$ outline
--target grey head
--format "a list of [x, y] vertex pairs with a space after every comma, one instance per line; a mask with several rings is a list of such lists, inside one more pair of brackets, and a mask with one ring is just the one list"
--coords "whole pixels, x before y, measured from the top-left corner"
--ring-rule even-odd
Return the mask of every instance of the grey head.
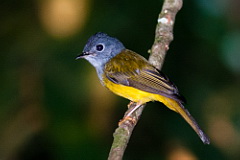
[[76, 59], [83, 58], [89, 61], [96, 69], [98, 73], [101, 72], [101, 71], [106, 63], [112, 58], [122, 51], [122, 50], [126, 48], [123, 45], [118, 39], [111, 37], [104, 33], [100, 32], [98, 32], [89, 38], [87, 43], [84, 48], [82, 54], [78, 55]]

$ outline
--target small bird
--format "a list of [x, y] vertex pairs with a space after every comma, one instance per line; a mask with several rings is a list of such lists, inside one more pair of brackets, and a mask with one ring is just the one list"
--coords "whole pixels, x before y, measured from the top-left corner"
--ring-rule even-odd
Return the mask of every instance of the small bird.
[[176, 86], [170, 81], [168, 77], [149, 63], [145, 58], [134, 52], [125, 48], [123, 44], [119, 40], [104, 33], [99, 32], [94, 35], [90, 37], [81, 54], [76, 57], [76, 59], [84, 58], [88, 61], [95, 67], [98, 76], [102, 85], [104, 86], [114, 93], [118, 95], [128, 99], [137, 104], [135, 108], [130, 111], [127, 116], [132, 114], [136, 109], [147, 102], [152, 101], [158, 101], [162, 103], [172, 110], [180, 114], [190, 125], [198, 135], [204, 144], [210, 144], [210, 141], [208, 137], [201, 129], [195, 120], [188, 111], [183, 105], [185, 99], [180, 95], [178, 90]]

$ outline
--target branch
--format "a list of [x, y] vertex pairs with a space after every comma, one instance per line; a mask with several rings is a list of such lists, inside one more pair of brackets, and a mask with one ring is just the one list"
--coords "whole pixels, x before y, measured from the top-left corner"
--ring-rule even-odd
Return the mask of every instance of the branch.
[[163, 5], [161, 13], [159, 14], [158, 21], [156, 28], [155, 35], [155, 40], [153, 45], [150, 51], [151, 54], [149, 58], [149, 62], [154, 66], [159, 69], [161, 69], [163, 64], [166, 53], [166, 52], [169, 48], [169, 45], [170, 43], [173, 39], [173, 28], [177, 12], [181, 9], [182, 5], [182, 0], [165, 0]]
[[[150, 52], [149, 62], [154, 66], [159, 69], [161, 69], [163, 64], [166, 53], [166, 52], [169, 48], [169, 44], [173, 39], [173, 28], [175, 20], [175, 17], [178, 11], [181, 9], [182, 5], [182, 0], [165, 0], [162, 9], [161, 13], [159, 14], [157, 26], [156, 27], [154, 44], [149, 52]], [[139, 120], [145, 105], [143, 105], [138, 109], [131, 115], [129, 119], [118, 125], [120, 126], [115, 130], [114, 136], [114, 140], [109, 154], [108, 160], [122, 160], [125, 150], [131, 136], [132, 132], [138, 121]], [[129, 109], [127, 110], [125, 114], [126, 115], [130, 109], [136, 105], [135, 103], [130, 103], [129, 105]]]

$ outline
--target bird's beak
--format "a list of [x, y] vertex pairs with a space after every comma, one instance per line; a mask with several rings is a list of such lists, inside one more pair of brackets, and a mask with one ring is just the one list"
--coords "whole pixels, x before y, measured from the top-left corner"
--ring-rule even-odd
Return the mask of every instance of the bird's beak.
[[83, 52], [75, 58], [76, 60], [81, 58], [85, 58], [83, 57], [89, 55], [89, 52]]

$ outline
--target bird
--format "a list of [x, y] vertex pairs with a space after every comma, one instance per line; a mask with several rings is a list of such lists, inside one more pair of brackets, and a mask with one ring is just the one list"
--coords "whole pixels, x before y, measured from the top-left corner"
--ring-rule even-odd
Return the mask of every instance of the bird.
[[162, 103], [170, 109], [180, 114], [193, 129], [198, 135], [204, 144], [210, 144], [210, 140], [208, 136], [203, 132], [196, 121], [191, 115], [188, 110], [184, 107], [185, 99], [184, 97], [180, 95], [178, 90], [175, 84], [164, 74], [159, 70], [149, 63], [145, 58], [133, 51], [126, 48], [121, 41], [102, 32], [98, 32], [90, 37], [87, 42], [83, 49], [82, 53], [75, 58], [78, 59], [86, 59], [96, 70], [99, 79], [101, 84], [117, 95], [126, 98], [137, 105], [126, 115], [129, 116], [142, 105], [150, 101], [158, 101]]

